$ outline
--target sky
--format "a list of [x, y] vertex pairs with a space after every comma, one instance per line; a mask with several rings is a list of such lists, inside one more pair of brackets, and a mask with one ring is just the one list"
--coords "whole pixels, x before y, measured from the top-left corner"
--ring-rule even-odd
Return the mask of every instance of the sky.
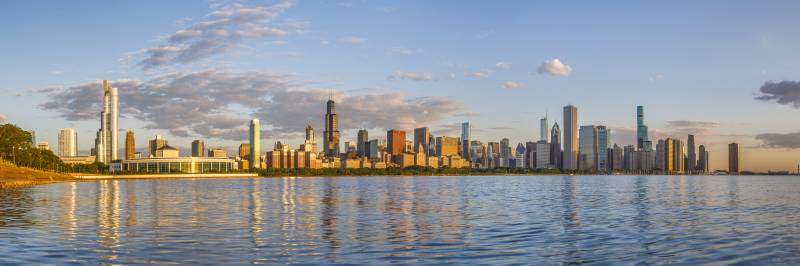
[[185, 155], [192, 139], [204, 139], [208, 147], [221, 146], [232, 152], [239, 143], [246, 142], [248, 120], [259, 117], [263, 126], [264, 150], [278, 140], [296, 147], [302, 142], [302, 131], [309, 122], [321, 134], [326, 100], [332, 96], [337, 102], [343, 141], [355, 140], [357, 128], [368, 128], [372, 138], [385, 138], [385, 130], [429, 126], [434, 135], [459, 136], [461, 122], [470, 121], [476, 139], [486, 142], [509, 138], [512, 143], [538, 140], [540, 117], [561, 124], [565, 104], [578, 106], [578, 125], [604, 125], [611, 129], [613, 142], [621, 146], [635, 143], [636, 105], [643, 105], [651, 139], [671, 137], [685, 140], [687, 134], [696, 134], [696, 143], [708, 146], [712, 169], [727, 169], [727, 143], [741, 143], [743, 170], [795, 170], [800, 160], [800, 38], [800, 1], [324, 1], [48, 1], [0, 1], [0, 32], [5, 36], [0, 44], [0, 120], [37, 131], [38, 141], [48, 141], [55, 148], [58, 128], [73, 127], [78, 131], [80, 152], [87, 154], [100, 122], [101, 80], [106, 79], [119, 89], [121, 112], [120, 130], [134, 129], [138, 148], [145, 149], [147, 140], [161, 133]]

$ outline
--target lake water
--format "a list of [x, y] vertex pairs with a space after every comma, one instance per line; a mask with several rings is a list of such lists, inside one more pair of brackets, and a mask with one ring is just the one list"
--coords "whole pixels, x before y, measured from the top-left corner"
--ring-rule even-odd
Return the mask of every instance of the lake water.
[[800, 178], [771, 176], [706, 177], [660, 176], [473, 176], [465, 177], [343, 177], [105, 181], [52, 184], [19, 189], [0, 190], [0, 264], [250, 264], [254, 263], [277, 264], [571, 264], [601, 263], [616, 264], [696, 264], [705, 263], [800, 264]]

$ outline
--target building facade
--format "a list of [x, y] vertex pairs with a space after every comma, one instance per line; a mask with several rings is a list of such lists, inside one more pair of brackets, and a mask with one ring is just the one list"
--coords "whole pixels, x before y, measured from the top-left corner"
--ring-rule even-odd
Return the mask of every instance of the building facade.
[[204, 157], [205, 149], [204, 141], [197, 139], [199, 140], [194, 140], [191, 145], [191, 157]]
[[115, 160], [118, 160], [118, 120], [119, 116], [118, 95], [118, 90], [110, 85], [107, 80], [102, 80], [103, 101], [101, 115], [101, 126], [97, 134], [97, 138], [95, 142], [95, 149], [97, 154], [96, 159], [99, 162], [108, 164]]
[[579, 146], [578, 165], [578, 169], [583, 170], [589, 170], [587, 171], [597, 170], [598, 135], [596, 127], [592, 125], [580, 126]]
[[563, 153], [562, 159], [563, 169], [570, 170], [574, 170], [578, 168], [578, 131], [577, 124], [578, 116], [576, 106], [569, 105], [564, 107], [563, 118], [564, 127], [563, 130]]
[[325, 157], [329, 159], [331, 158], [338, 157], [340, 153], [340, 133], [338, 127], [338, 119], [335, 108], [335, 103], [332, 97], [326, 102], [325, 128], [324, 133], [323, 146], [324, 146], [323, 150]]
[[58, 138], [58, 149], [57, 156], [64, 157], [72, 157], [77, 156], [77, 134], [74, 128], [63, 128], [59, 129]]
[[261, 168], [261, 156], [260, 149], [261, 145], [260, 143], [261, 139], [260, 120], [258, 119], [252, 119], [250, 123], [249, 132], [249, 137], [250, 155], [248, 161], [251, 169]]

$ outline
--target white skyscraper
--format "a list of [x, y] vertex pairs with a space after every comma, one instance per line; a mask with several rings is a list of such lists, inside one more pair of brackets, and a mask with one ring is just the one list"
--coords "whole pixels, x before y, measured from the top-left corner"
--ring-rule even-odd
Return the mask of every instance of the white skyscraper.
[[96, 140], [95, 145], [96, 152], [97, 154], [96, 161], [104, 163], [109, 163], [114, 160], [118, 160], [118, 120], [119, 116], [118, 95], [117, 88], [111, 87], [107, 80], [102, 80], [103, 100], [103, 109], [101, 113], [101, 127], [98, 133], [99, 140]]
[[260, 155], [260, 123], [259, 119], [252, 119], [250, 123], [249, 133], [250, 155], [249, 161], [251, 168], [261, 168]]
[[77, 156], [77, 135], [75, 129], [71, 128], [63, 128], [59, 130], [58, 137], [58, 156], [63, 157], [72, 157]]
[[545, 142], [548, 141], [549, 135], [548, 133], [549, 129], [548, 125], [548, 121], [547, 117], [545, 117], [540, 119], [540, 140]]

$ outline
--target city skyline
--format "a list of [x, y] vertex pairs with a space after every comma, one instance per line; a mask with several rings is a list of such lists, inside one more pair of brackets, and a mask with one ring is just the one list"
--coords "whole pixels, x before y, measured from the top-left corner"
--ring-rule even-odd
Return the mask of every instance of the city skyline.
[[[571, 26], [537, 27], [536, 20], [520, 17], [497, 20], [499, 14], [515, 10], [537, 10], [543, 4], [529, 3], [484, 9], [492, 21], [463, 22], [451, 35], [436, 27], [419, 29], [428, 35], [441, 34], [453, 39], [442, 43], [458, 48], [451, 52], [436, 45], [438, 37], [414, 38], [401, 27], [395, 37], [348, 20], [327, 25], [328, 17], [317, 13], [302, 2], [247, 2], [237, 6], [209, 6], [205, 3], [175, 2], [156, 12], [153, 20], [140, 25], [117, 21], [91, 27], [93, 31], [107, 33], [126, 45], [109, 44], [102, 49], [83, 50], [82, 46], [91, 47], [90, 39], [65, 42], [71, 35], [85, 33], [78, 29], [64, 30], [69, 34], [39, 37], [24, 33], [32, 27], [66, 27], [95, 22], [102, 17], [62, 23], [57, 19], [41, 19], [40, 25], [26, 22], [55, 11], [38, 9], [35, 3], [3, 3], [5, 29], [19, 37], [0, 46], [13, 51], [32, 50], [42, 55], [32, 56], [28, 52], [12, 53], [1, 75], [10, 82], [2, 88], [0, 119], [37, 132], [37, 140], [55, 144], [59, 128], [76, 128], [79, 153], [87, 154], [97, 131], [97, 117], [102, 108], [99, 80], [108, 79], [119, 91], [119, 134], [132, 127], [141, 141], [156, 135], [168, 136], [174, 146], [185, 150], [193, 139], [205, 139], [209, 146], [224, 146], [230, 151], [247, 139], [247, 121], [258, 117], [262, 122], [265, 148], [278, 140], [296, 147], [304, 141], [303, 131], [307, 125], [324, 129], [320, 103], [331, 97], [336, 100], [341, 143], [356, 140], [359, 128], [379, 133], [395, 128], [411, 132], [415, 128], [428, 127], [433, 136], [459, 137], [461, 122], [470, 121], [471, 139], [487, 143], [509, 138], [512, 147], [541, 138], [540, 120], [548, 110], [559, 110], [570, 103], [579, 109], [575, 132], [583, 125], [604, 125], [611, 131], [611, 144], [635, 145], [638, 126], [631, 110], [644, 105], [650, 142], [671, 137], [686, 142], [690, 133], [709, 150], [711, 169], [727, 169], [727, 144], [740, 143], [742, 170], [794, 170], [798, 161], [798, 131], [797, 100], [790, 96], [800, 89], [796, 82], [797, 54], [780, 52], [799, 44], [798, 38], [785, 34], [798, 19], [787, 14], [798, 3], [776, 2], [769, 6], [748, 6], [754, 3], [713, 11], [713, 3], [703, 3], [697, 10], [680, 3], [628, 3], [628, 9], [642, 12], [633, 18], [608, 19], [614, 12], [580, 18], [582, 14], [600, 7], [591, 2], [582, 8], [550, 3], [541, 8], [572, 10], [561, 17], [536, 12], [530, 16], [589, 26], [601, 20], [598, 32], [618, 37], [631, 49], [613, 48], [618, 41], [606, 40], [587, 32], [567, 33]], [[409, 3], [375, 2], [354, 4], [350, 8], [327, 2], [331, 9], [389, 24], [401, 21], [461, 21], [472, 13], [462, 6], [457, 12], [438, 19]], [[236, 13], [246, 7], [263, 13], [251, 23], [279, 29], [280, 33], [236, 40], [188, 35], [210, 17]], [[204, 40], [217, 40], [229, 44], [203, 58], [182, 62], [176, 53], [157, 57], [159, 49]], [[83, 7], [87, 13], [111, 8], [125, 10], [130, 17], [142, 16], [153, 8], [97, 3], [95, 7]], [[759, 16], [748, 16], [740, 23], [738, 14], [755, 8], [781, 18], [781, 25]], [[587, 54], [581, 42], [597, 44], [609, 57]], [[705, 42], [696, 41], [707, 35], [692, 31], [693, 22], [718, 35]], [[644, 32], [624, 26], [629, 21], [640, 21], [657, 33]], [[567, 126], [560, 116], [549, 116], [549, 124], [558, 124], [564, 134]], [[685, 21], [664, 26], [677, 11], [684, 12]], [[136, 27], [136, 34], [122, 35], [113, 29]], [[74, 67], [76, 56], [87, 59], [88, 67]], [[211, 97], [221, 106], [210, 105], [193, 96]], [[367, 67], [348, 68], [347, 57]], [[672, 38], [682, 40], [661, 44], [641, 39], [661, 40]], [[262, 94], [277, 101], [252, 99], [252, 94]], [[428, 3], [427, 7], [444, 8], [453, 3]], [[728, 60], [742, 60], [741, 67], [728, 67]], [[184, 101], [149, 98], [161, 94]], [[241, 29], [241, 25], [220, 25], [227, 30]], [[25, 43], [38, 43], [33, 49], [20, 49]], [[714, 54], [706, 54], [711, 47], [725, 47]], [[552, 35], [553, 44], [536, 41]], [[57, 43], [66, 43], [63, 50], [50, 48]], [[306, 54], [306, 58], [293, 56], [292, 52]], [[683, 47], [694, 40], [698, 47]], [[653, 18], [648, 23], [637, 16]], [[14, 30], [7, 25], [24, 25]], [[510, 43], [522, 43], [528, 50]], [[462, 3], [481, 6], [489, 3]], [[382, 8], [396, 6], [391, 12]], [[636, 66], [632, 73], [622, 72]], [[225, 95], [217, 91], [227, 87]]]

